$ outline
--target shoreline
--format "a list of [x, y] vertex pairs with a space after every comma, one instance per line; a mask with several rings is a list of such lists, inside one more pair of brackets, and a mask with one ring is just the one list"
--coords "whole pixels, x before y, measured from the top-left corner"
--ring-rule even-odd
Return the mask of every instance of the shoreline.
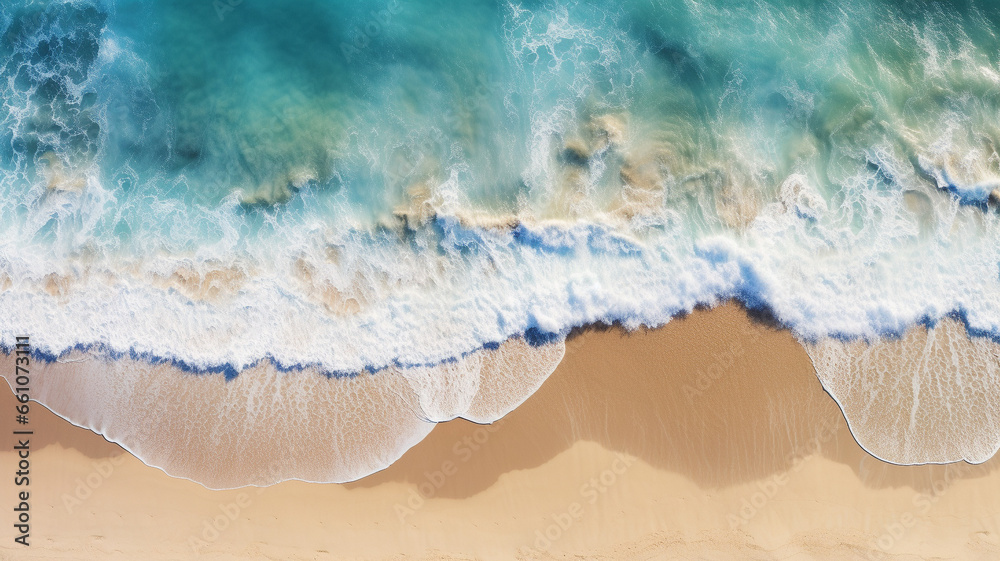
[[[724, 316], [724, 323], [741, 322], [752, 336], [752, 341], [742, 343], [734, 354], [732, 347], [727, 353], [737, 355], [745, 352], [746, 345], [752, 345], [761, 338], [761, 334], [769, 332], [776, 334], [783, 338], [784, 352], [794, 355], [804, 354], [808, 363], [807, 367], [801, 364], [797, 367], [803, 370], [809, 370], [811, 375], [820, 381], [822, 391], [834, 402], [846, 422], [848, 431], [864, 451], [884, 463], [901, 466], [920, 465], [945, 465], [961, 461], [976, 465], [991, 461], [1000, 447], [1000, 440], [992, 445], [992, 453], [977, 461], [962, 458], [957, 460], [937, 460], [931, 459], [908, 462], [888, 460], [885, 454], [880, 454], [864, 440], [869, 437], [872, 429], [871, 423], [866, 424], [864, 419], [860, 422], [849, 415], [841, 396], [839, 396], [823, 383], [823, 378], [816, 366], [816, 359], [808, 352], [799, 352], [815, 344], [801, 340], [788, 325], [783, 323], [767, 308], [751, 308], [739, 299], [732, 299], [715, 306], [699, 305], [690, 312], [682, 312], [674, 315], [671, 321], [658, 327], [641, 326], [631, 331], [620, 322], [607, 323], [599, 322], [571, 329], [563, 342], [566, 347], [578, 347], [585, 344], [597, 334], [613, 338], [612, 333], [625, 341], [650, 337], [655, 339], [660, 331], [673, 331], [675, 325], [684, 322], [693, 316]], [[232, 370], [231, 366], [225, 366], [230, 370], [197, 371], [175, 361], [164, 359], [157, 359], [151, 364], [145, 365], [141, 355], [117, 353], [110, 359], [94, 358], [82, 351], [80, 355], [67, 360], [60, 360], [45, 354], [43, 366], [51, 366], [78, 363], [83, 364], [87, 361], [117, 367], [123, 362], [130, 361], [141, 370], [143, 366], [155, 372], [148, 380], [158, 380], [160, 375], [178, 375], [174, 390], [192, 383], [185, 376], [195, 372], [199, 374], [195, 379], [199, 384], [207, 379], [215, 379], [220, 374], [224, 375], [225, 383], [222, 387], [229, 388], [234, 381], [244, 382], [255, 372], [265, 372], [272, 378], [288, 375], [301, 378], [320, 376], [328, 382], [344, 381], [356, 384], [360, 383], [373, 388], [380, 386], [380, 381], [372, 381], [381, 376], [381, 381], [390, 380], [399, 373], [421, 368], [445, 368], [456, 361], [450, 361], [429, 367], [401, 367], [385, 369], [374, 372], [361, 372], [341, 376], [301, 367], [286, 368], [266, 359], [238, 372]], [[132, 445], [123, 439], [109, 438], [109, 440], [124, 448], [127, 452], [135, 456], [146, 465], [163, 471], [167, 476], [189, 480], [212, 490], [228, 490], [240, 488], [248, 484], [254, 486], [264, 487], [285, 481], [298, 481], [306, 483], [337, 483], [350, 484], [369, 477], [375, 477], [383, 470], [390, 469], [396, 460], [381, 460], [385, 465], [367, 473], [339, 479], [328, 479], [278, 475], [276, 480], [273, 476], [276, 472], [273, 466], [268, 468], [271, 479], [266, 482], [237, 483], [213, 486], [196, 474], [177, 473], [176, 466], [154, 462], [143, 458], [144, 454], [138, 449], [145, 443], [140, 440]], [[522, 390], [519, 398], [512, 401], [500, 409], [501, 413], [483, 416], [481, 405], [478, 419], [472, 410], [459, 414], [452, 422], [468, 420], [474, 423], [487, 424], [500, 422], [504, 416], [534, 394], [529, 381], [527, 392]], [[478, 350], [463, 356], [462, 361], [476, 358], [476, 353], [488, 353], [516, 343], [524, 348], [541, 349], [552, 343], [530, 343], [528, 333], [519, 337], [515, 337], [497, 345], [486, 345]], [[913, 326], [900, 337], [886, 339], [884, 345], [898, 345], [907, 337], [912, 338], [914, 333], [924, 333], [928, 327]], [[410, 443], [398, 452], [397, 457], [406, 454], [409, 449], [420, 444], [432, 427], [427, 427], [422, 436], [415, 434], [409, 437]], [[703, 374], [702, 379], [684, 385], [682, 389], [689, 398], [700, 395], [703, 391], [698, 384], [705, 382]], [[69, 415], [65, 415], [53, 409], [48, 409], [66, 422], [86, 430], [91, 430], [87, 424], [75, 421]], [[953, 329], [968, 328], [959, 316], [940, 321], [935, 328], [950, 322]], [[395, 403], [401, 405], [419, 409], [427, 395], [410, 396], [411, 403]], [[717, 377], [719, 367], [726, 368], [725, 364], [710, 364], [708, 375], [712, 379], [707, 382], [710, 386]], [[541, 370], [536, 377], [536, 382], [540, 384], [549, 376]], [[840, 341], [844, 346], [862, 344], [862, 340]], [[847, 401], [846, 406], [854, 411], [860, 418], [856, 404]], [[565, 366], [561, 358], [557, 368], [573, 370], [574, 366]], [[983, 338], [966, 333], [961, 334], [968, 340]], [[502, 391], [511, 389], [497, 386], [490, 389], [495, 395], [500, 387]], [[48, 374], [50, 378], [66, 375], [58, 372]], [[57, 387], [47, 393], [61, 393]], [[389, 388], [390, 392], [399, 392], [400, 388]], [[281, 390], [281, 383], [272, 389]], [[421, 405], [417, 405], [413, 400], [421, 400]], [[539, 335], [534, 338], [541, 340], [545, 336]], [[213, 402], [209, 401], [204, 406], [212, 406]], [[349, 406], [354, 405], [348, 402], [340, 405]], [[80, 411], [80, 406], [76, 403], [75, 408]], [[242, 399], [237, 391], [237, 398]], [[729, 357], [730, 363], [734, 357]], [[6, 377], [0, 372], [0, 377]], [[950, 405], [944, 402], [945, 407]], [[496, 386], [495, 379], [492, 384]]]
[[[728, 305], [678, 318], [662, 328], [623, 334], [615, 328], [589, 330], [569, 340], [564, 360], [536, 393], [494, 425], [480, 425], [460, 419], [442, 423], [388, 468], [348, 484], [317, 484], [289, 481], [268, 487], [213, 491], [146, 466], [117, 446], [46, 411], [33, 410], [43, 443], [32, 454], [42, 481], [34, 503], [39, 541], [23, 558], [128, 559], [162, 542], [151, 558], [241, 559], [271, 556], [287, 559], [441, 559], [688, 558], [700, 551], [713, 551], [722, 559], [776, 559], [799, 555], [812, 559], [885, 559], [957, 551], [975, 555], [1000, 551], [1000, 503], [998, 459], [981, 464], [898, 466], [875, 459], [855, 442], [836, 403], [822, 388], [801, 345], [788, 333], [754, 322], [736, 306]], [[226, 517], [223, 531], [213, 528], [218, 516]], [[145, 543], [136, 538], [147, 531], [154, 535]], [[8, 465], [11, 454], [3, 451], [0, 464]], [[889, 529], [904, 528], [899, 539]], [[12, 551], [4, 539], [0, 552]], [[92, 539], [99, 526], [102, 540]]]

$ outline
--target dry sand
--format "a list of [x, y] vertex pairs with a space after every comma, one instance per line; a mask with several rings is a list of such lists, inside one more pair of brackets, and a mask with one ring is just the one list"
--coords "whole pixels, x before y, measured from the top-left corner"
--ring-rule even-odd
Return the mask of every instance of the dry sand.
[[[995, 459], [978, 466], [893, 466], [876, 460], [856, 445], [836, 404], [822, 389], [805, 352], [790, 334], [750, 320], [742, 310], [731, 304], [673, 321], [662, 329], [623, 335], [619, 330], [590, 330], [571, 338], [561, 366], [532, 398], [495, 425], [486, 427], [460, 420], [444, 423], [390, 468], [347, 486], [288, 482], [270, 487], [215, 492], [147, 466], [91, 432], [76, 428], [40, 407], [33, 408], [31, 548], [13, 545], [14, 455], [0, 452], [1, 559], [499, 559], [710, 559], [715, 560], [1000, 559], [1000, 476]], [[4, 390], [0, 434], [11, 440], [13, 398]]]

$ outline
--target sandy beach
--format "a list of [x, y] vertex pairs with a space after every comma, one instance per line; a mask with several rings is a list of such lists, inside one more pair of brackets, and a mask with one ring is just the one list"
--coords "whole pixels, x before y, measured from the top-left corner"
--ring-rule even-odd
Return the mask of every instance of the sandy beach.
[[[145, 465], [98, 435], [74, 426], [38, 406], [32, 410], [32, 546], [13, 544], [12, 513], [6, 506], [1, 559], [261, 559], [308, 560], [711, 559], [715, 560], [990, 559], [1000, 558], [1000, 480], [995, 459], [974, 467], [968, 464], [895, 466], [870, 457], [853, 439], [835, 402], [823, 391], [806, 353], [790, 333], [753, 319], [733, 304], [675, 319], [663, 328], [626, 334], [615, 328], [583, 330], [569, 339], [564, 360], [536, 394], [493, 426], [459, 420], [442, 423], [390, 468], [350, 484], [314, 484], [292, 481], [264, 488], [213, 491]], [[12, 477], [3, 476], [0, 494], [9, 506], [16, 493]], [[11, 446], [4, 446], [0, 466], [12, 474], [16, 466]], [[14, 398], [4, 389], [2, 410], [12, 409]], [[4, 414], [3, 426], [9, 440], [13, 422]]]

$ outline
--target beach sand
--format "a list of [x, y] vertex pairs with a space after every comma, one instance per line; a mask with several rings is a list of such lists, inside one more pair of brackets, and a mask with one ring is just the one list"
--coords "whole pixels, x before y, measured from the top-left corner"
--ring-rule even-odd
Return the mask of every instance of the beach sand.
[[[731, 305], [696, 311], [659, 329], [625, 334], [616, 328], [584, 330], [569, 339], [564, 360], [539, 391], [513, 412], [489, 427], [462, 420], [444, 422], [388, 469], [351, 484], [314, 484], [292, 481], [269, 487], [214, 491], [147, 466], [94, 433], [74, 426], [36, 405], [32, 411], [31, 547], [14, 545], [10, 506], [2, 506], [0, 559], [280, 559], [453, 560], [564, 559], [711, 560], [1000, 559], [1000, 475], [996, 458], [980, 465], [893, 466], [873, 458], [856, 444], [836, 403], [823, 391], [806, 353], [792, 335]], [[0, 455], [0, 505], [13, 505], [15, 458], [8, 445]], [[11, 440], [14, 399], [5, 389], [0, 407], [4, 438]]]

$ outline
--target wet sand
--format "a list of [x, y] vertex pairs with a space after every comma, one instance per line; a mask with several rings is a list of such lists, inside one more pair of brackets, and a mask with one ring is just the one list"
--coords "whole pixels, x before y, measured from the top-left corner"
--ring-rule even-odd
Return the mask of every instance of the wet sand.
[[[459, 420], [442, 423], [390, 468], [348, 485], [285, 482], [271, 487], [213, 491], [147, 466], [92, 432], [74, 427], [37, 405], [32, 411], [32, 547], [14, 547], [9, 506], [0, 548], [2, 559], [518, 559], [991, 559], [1000, 558], [1000, 478], [996, 458], [980, 465], [895, 466], [871, 457], [854, 441], [834, 400], [823, 391], [806, 353], [790, 333], [751, 319], [737, 306], [728, 305], [675, 320], [661, 329], [625, 334], [616, 329], [589, 329], [571, 337], [562, 363], [536, 394], [493, 426]], [[16, 491], [11, 477], [4, 476], [0, 493], [10, 504]], [[15, 471], [9, 445], [0, 456], [0, 470]], [[5, 390], [0, 410], [10, 411], [14, 400]], [[9, 434], [12, 423], [5, 414], [2, 432]]]

